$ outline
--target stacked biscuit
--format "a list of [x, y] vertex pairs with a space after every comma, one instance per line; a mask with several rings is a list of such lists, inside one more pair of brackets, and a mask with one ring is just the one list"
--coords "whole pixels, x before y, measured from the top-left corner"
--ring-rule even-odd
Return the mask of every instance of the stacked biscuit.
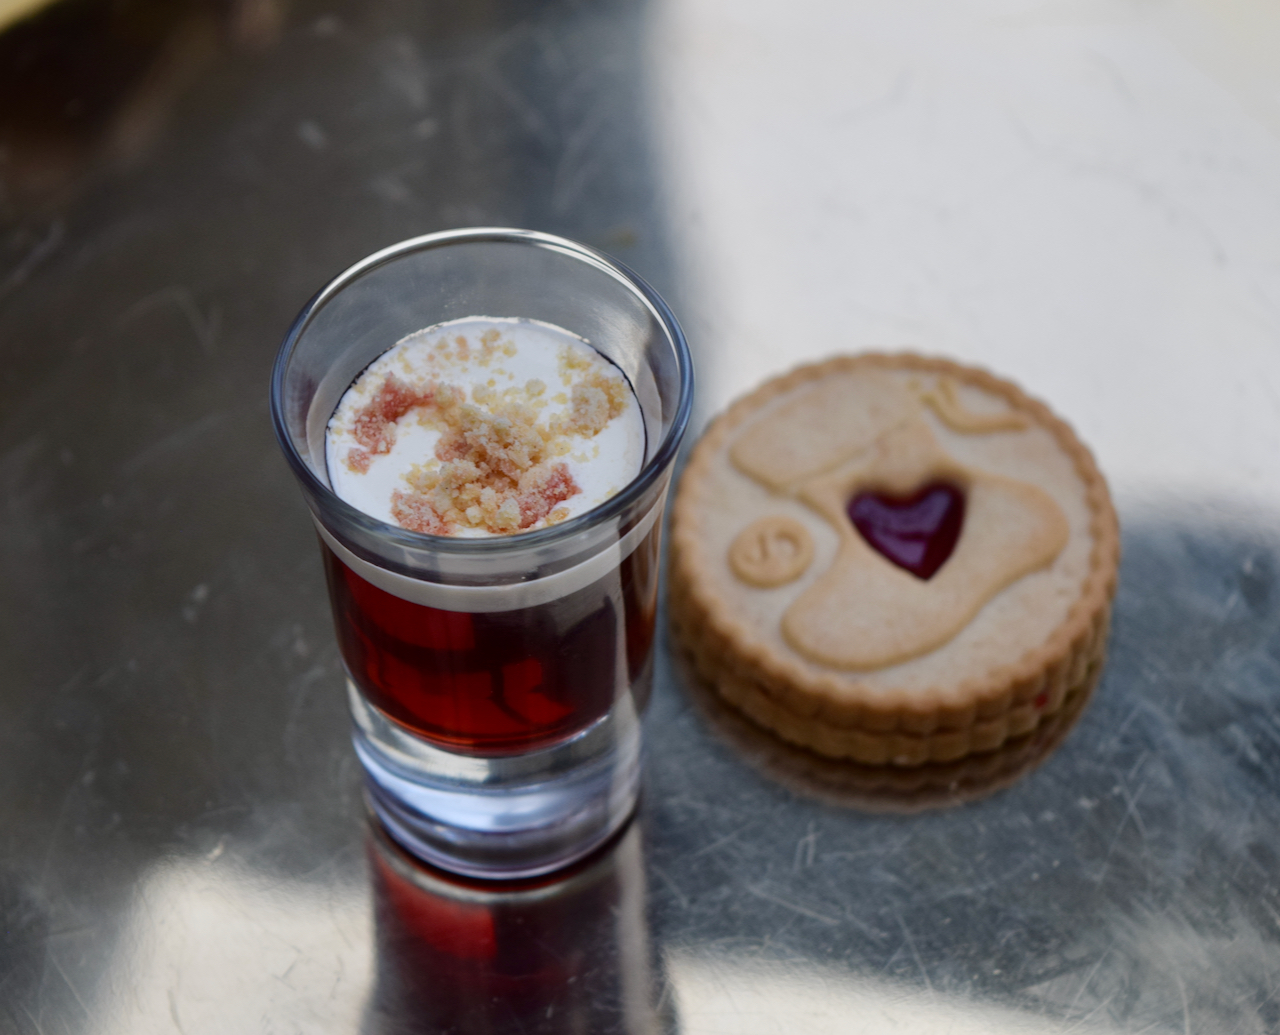
[[1119, 553], [1116, 517], [1105, 482], [1071, 429], [1015, 386], [976, 369], [915, 355], [869, 355], [836, 358], [777, 378], [736, 403], [714, 422], [690, 455], [673, 512], [669, 601], [673, 625], [699, 671], [727, 702], [784, 739], [824, 755], [872, 765], [914, 766], [949, 762], [992, 750], [1031, 732], [1091, 690], [1103, 662]]

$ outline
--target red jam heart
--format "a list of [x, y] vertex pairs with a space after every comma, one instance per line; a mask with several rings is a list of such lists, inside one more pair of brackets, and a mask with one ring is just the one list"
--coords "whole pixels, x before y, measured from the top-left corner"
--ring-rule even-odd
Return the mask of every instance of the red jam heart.
[[893, 563], [927, 581], [939, 570], [953, 552], [963, 526], [966, 497], [960, 488], [947, 482], [930, 482], [905, 498], [872, 491], [859, 492], [846, 504], [849, 518], [868, 544]]

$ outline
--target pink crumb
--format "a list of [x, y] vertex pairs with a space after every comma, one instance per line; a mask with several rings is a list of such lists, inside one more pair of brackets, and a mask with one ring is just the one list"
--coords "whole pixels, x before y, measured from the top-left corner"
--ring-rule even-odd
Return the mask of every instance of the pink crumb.
[[[433, 405], [437, 387], [432, 383], [424, 389], [414, 388], [393, 375], [389, 375], [373, 399], [359, 410], [355, 418], [353, 432], [355, 439], [369, 454], [387, 454], [395, 441], [395, 422], [415, 407]], [[368, 466], [367, 458], [364, 462], [364, 471]], [[349, 465], [355, 458], [349, 457]]]
[[566, 464], [560, 463], [552, 467], [547, 477], [535, 486], [524, 487], [516, 498], [521, 512], [520, 528], [526, 528], [539, 521], [565, 500], [581, 491], [570, 473]]
[[434, 451], [437, 458], [443, 462], [451, 462], [467, 457], [470, 447], [464, 436], [456, 432], [448, 432], [437, 443]]
[[358, 447], [353, 447], [348, 454], [346, 462], [348, 468], [354, 472], [362, 474], [367, 473], [372, 458], [370, 453], [366, 450]]

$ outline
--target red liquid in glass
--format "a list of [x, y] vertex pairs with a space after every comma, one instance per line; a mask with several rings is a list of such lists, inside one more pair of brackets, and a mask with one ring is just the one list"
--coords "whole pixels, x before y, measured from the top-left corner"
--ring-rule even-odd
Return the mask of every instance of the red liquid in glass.
[[480, 753], [528, 751], [546, 747], [579, 732], [606, 715], [618, 697], [637, 685], [649, 657], [655, 622], [659, 536], [657, 525], [618, 568], [589, 586], [547, 603], [511, 611], [472, 613], [441, 610], [407, 601], [381, 590], [356, 574], [322, 543], [339, 644], [349, 675], [371, 704], [412, 733], [449, 750]]

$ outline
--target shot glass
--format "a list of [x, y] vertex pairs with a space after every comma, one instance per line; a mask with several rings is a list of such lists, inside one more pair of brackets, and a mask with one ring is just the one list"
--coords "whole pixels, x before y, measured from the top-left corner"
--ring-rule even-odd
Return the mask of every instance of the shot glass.
[[[305, 306], [286, 335], [271, 377], [271, 408], [277, 437], [303, 492], [318, 531], [354, 722], [353, 743], [364, 768], [369, 804], [393, 837], [413, 854], [447, 870], [476, 877], [515, 878], [547, 873], [584, 856], [614, 833], [634, 809], [639, 788], [642, 712], [649, 695], [663, 508], [673, 462], [691, 410], [693, 378], [689, 351], [677, 321], [662, 299], [634, 273], [600, 253], [567, 240], [531, 231], [481, 228], [430, 234], [386, 248], [342, 272]], [[326, 465], [326, 427], [343, 393], [371, 362], [409, 333], [464, 317], [525, 318], [555, 325], [583, 338], [626, 374], [640, 406], [646, 437], [643, 467], [630, 483], [600, 506], [550, 527], [507, 536], [464, 538], [429, 535], [390, 525], [359, 511], [333, 493]]]

